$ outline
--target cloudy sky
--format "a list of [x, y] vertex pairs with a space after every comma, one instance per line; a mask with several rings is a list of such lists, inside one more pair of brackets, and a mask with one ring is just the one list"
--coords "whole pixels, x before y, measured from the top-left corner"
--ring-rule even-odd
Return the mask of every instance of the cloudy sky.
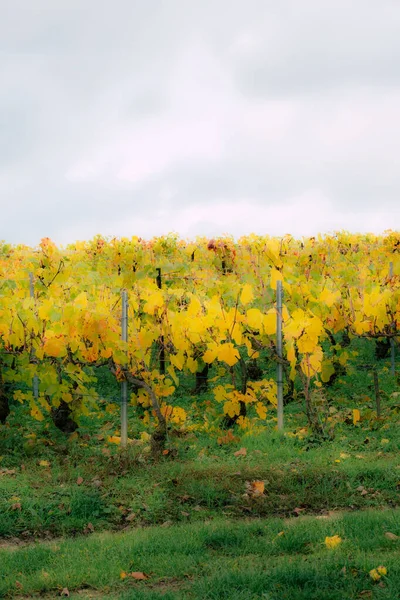
[[184, 236], [259, 233], [279, 235], [289, 232], [297, 236], [342, 229], [379, 232], [400, 227], [400, 0], [102, 0], [0, 0], [0, 239], [34, 245], [45, 235], [62, 244], [98, 234], [149, 237], [174, 231]]

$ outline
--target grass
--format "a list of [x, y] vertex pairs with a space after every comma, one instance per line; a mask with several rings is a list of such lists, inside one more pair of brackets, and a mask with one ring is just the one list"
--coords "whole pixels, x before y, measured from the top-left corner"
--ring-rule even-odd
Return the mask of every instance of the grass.
[[[309, 600], [320, 598], [322, 591], [326, 600], [358, 598], [396, 599], [400, 590], [400, 509], [338, 514], [325, 518], [303, 517], [296, 519], [261, 519], [235, 521], [218, 519], [213, 521], [160, 527], [140, 528], [130, 532], [94, 534], [85, 538], [58, 540], [0, 550], [1, 575], [0, 580], [0, 597], [34, 597], [45, 594], [49, 597], [57, 597], [66, 586], [72, 597], [87, 597], [125, 599], [131, 598], [210, 599], [240, 599], [257, 598]], [[326, 536], [340, 535], [342, 542], [336, 549], [328, 549], [324, 543]], [[368, 572], [381, 565], [385, 566], [388, 573], [375, 583]], [[146, 581], [138, 581], [129, 576], [121, 580], [122, 573], [142, 572], [149, 576]], [[388, 532], [397, 535], [399, 539], [389, 539], [384, 535]]]
[[[156, 462], [152, 461], [142, 446], [131, 448], [128, 453], [121, 455], [117, 447], [82, 443], [80, 438], [68, 444], [61, 455], [58, 446], [38, 447], [37, 454], [22, 456], [8, 455], [0, 464], [0, 537], [22, 537], [74, 535], [84, 532], [90, 522], [96, 531], [174, 522], [201, 521], [222, 516], [234, 518], [274, 516], [291, 516], [298, 507], [306, 513], [320, 513], [339, 508], [352, 510], [370, 507], [395, 507], [399, 501], [400, 464], [397, 451], [399, 432], [394, 429], [386, 429], [365, 445], [365, 433], [352, 425], [347, 425], [348, 435], [332, 443], [319, 445], [273, 432], [244, 437], [234, 443], [219, 445], [209, 437], [174, 440], [174, 457], [167, 455]], [[264, 482], [265, 492], [258, 498], [245, 497], [246, 483], [259, 480]], [[236, 456], [235, 451], [246, 447], [247, 456]], [[383, 446], [380, 439], [389, 440]]]
[[[194, 404], [196, 416], [178, 436], [169, 435], [166, 454], [154, 461], [145, 442], [134, 442], [125, 453], [106, 439], [118, 433], [119, 406], [105, 403], [100, 413], [81, 419], [79, 436], [64, 436], [49, 423], [33, 421], [26, 406], [14, 406], [6, 426], [0, 426], [0, 597], [30, 598], [41, 595], [54, 599], [67, 586], [72, 597], [122, 600], [137, 599], [255, 599], [332, 600], [360, 598], [398, 599], [400, 586], [400, 540], [385, 537], [385, 531], [400, 536], [400, 465], [399, 392], [385, 365], [380, 370], [383, 416], [377, 420], [374, 406], [371, 373], [355, 369], [329, 389], [329, 427], [334, 426], [334, 440], [317, 439], [307, 428], [301, 402], [293, 402], [285, 408], [285, 434], [277, 433], [275, 411], [270, 409], [264, 426], [247, 433], [237, 429], [231, 441], [224, 440], [226, 432], [198, 427], [209, 394], [190, 399], [191, 381], [185, 381], [175, 401], [191, 414], [190, 403]], [[138, 439], [143, 428], [139, 410], [130, 410], [130, 436]], [[344, 540], [336, 550], [328, 550], [324, 543], [325, 536], [340, 535]], [[150, 577], [144, 581], [120, 577], [120, 572], [143, 571]], [[374, 583], [368, 571], [383, 564], [389, 572]], [[247, 492], [253, 481], [264, 482], [264, 492], [256, 497]], [[99, 381], [106, 395], [112, 395], [112, 380]], [[352, 408], [360, 408], [361, 422], [353, 424]], [[369, 355], [362, 360], [374, 361]]]

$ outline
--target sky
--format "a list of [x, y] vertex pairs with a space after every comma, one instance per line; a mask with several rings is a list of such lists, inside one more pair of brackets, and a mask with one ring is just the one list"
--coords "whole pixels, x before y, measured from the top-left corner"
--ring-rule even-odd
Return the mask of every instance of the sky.
[[304, 236], [341, 230], [378, 233], [400, 229], [400, 0], [103, 0], [0, 0], [0, 241], [37, 245], [43, 236], [63, 244], [99, 235], [151, 237], [175, 232], [184, 237], [259, 234]]

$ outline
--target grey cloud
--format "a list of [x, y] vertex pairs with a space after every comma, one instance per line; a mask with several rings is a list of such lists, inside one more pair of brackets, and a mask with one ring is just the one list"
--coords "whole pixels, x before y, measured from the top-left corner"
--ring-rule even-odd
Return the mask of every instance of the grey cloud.
[[[353, 2], [242, 0], [238, 1], [122, 0], [101, 4], [88, 0], [50, 1], [0, 0], [0, 204], [2, 212], [0, 238], [36, 242], [43, 235], [60, 236], [63, 230], [110, 227], [126, 218], [150, 219], [164, 209], [173, 213], [194, 204], [208, 204], [211, 216], [198, 224], [215, 234], [211, 207], [220, 201], [236, 203], [248, 200], [263, 205], [288, 203], [295, 196], [316, 188], [342, 210], [351, 206], [360, 211], [388, 208], [400, 222], [397, 206], [400, 187], [397, 160], [400, 150], [400, 122], [397, 115], [400, 94], [399, 55], [400, 4], [390, 0], [379, 3]], [[141, 175], [134, 178], [136, 164]]]

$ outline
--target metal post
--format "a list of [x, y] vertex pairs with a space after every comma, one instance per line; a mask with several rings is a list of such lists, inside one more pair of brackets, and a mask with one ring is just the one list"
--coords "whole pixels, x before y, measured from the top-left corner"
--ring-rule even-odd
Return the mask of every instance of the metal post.
[[[395, 344], [393, 336], [390, 340], [391, 354], [391, 374], [394, 378], [395, 374]], [[393, 262], [390, 262], [389, 269], [389, 273], [390, 279], [392, 279], [394, 274], [393, 267]]]
[[381, 402], [379, 386], [378, 374], [376, 368], [373, 370], [373, 374], [374, 386], [375, 394], [376, 408], [377, 418], [380, 418], [381, 414]]
[[[121, 383], [121, 447], [126, 449], [127, 441], [127, 398], [128, 394], [127, 381], [123, 380]], [[128, 340], [128, 302], [127, 291], [123, 290], [121, 294], [122, 298], [122, 308], [121, 331], [121, 337], [122, 341], [127, 342]]]
[[[37, 376], [38, 375], [34, 375], [32, 382], [33, 391], [33, 395], [36, 402], [37, 401], [39, 397], [39, 380]], [[33, 274], [29, 272], [30, 292], [30, 297], [34, 299], [34, 283]], [[31, 357], [31, 361], [35, 363], [36, 364], [35, 354], [35, 350], [32, 346]]]
[[[164, 340], [164, 336], [161, 335], [159, 339], [160, 358], [159, 359], [160, 370], [160, 374], [165, 375], [165, 355]], [[161, 291], [162, 285], [161, 268], [157, 268], [157, 275], [156, 280], [158, 289], [160, 289]]]
[[276, 340], [276, 348], [278, 357], [277, 370], [277, 408], [278, 430], [283, 430], [283, 366], [281, 362], [283, 358], [282, 345], [282, 302], [283, 298], [282, 281], [277, 280], [276, 297], [277, 323]]

